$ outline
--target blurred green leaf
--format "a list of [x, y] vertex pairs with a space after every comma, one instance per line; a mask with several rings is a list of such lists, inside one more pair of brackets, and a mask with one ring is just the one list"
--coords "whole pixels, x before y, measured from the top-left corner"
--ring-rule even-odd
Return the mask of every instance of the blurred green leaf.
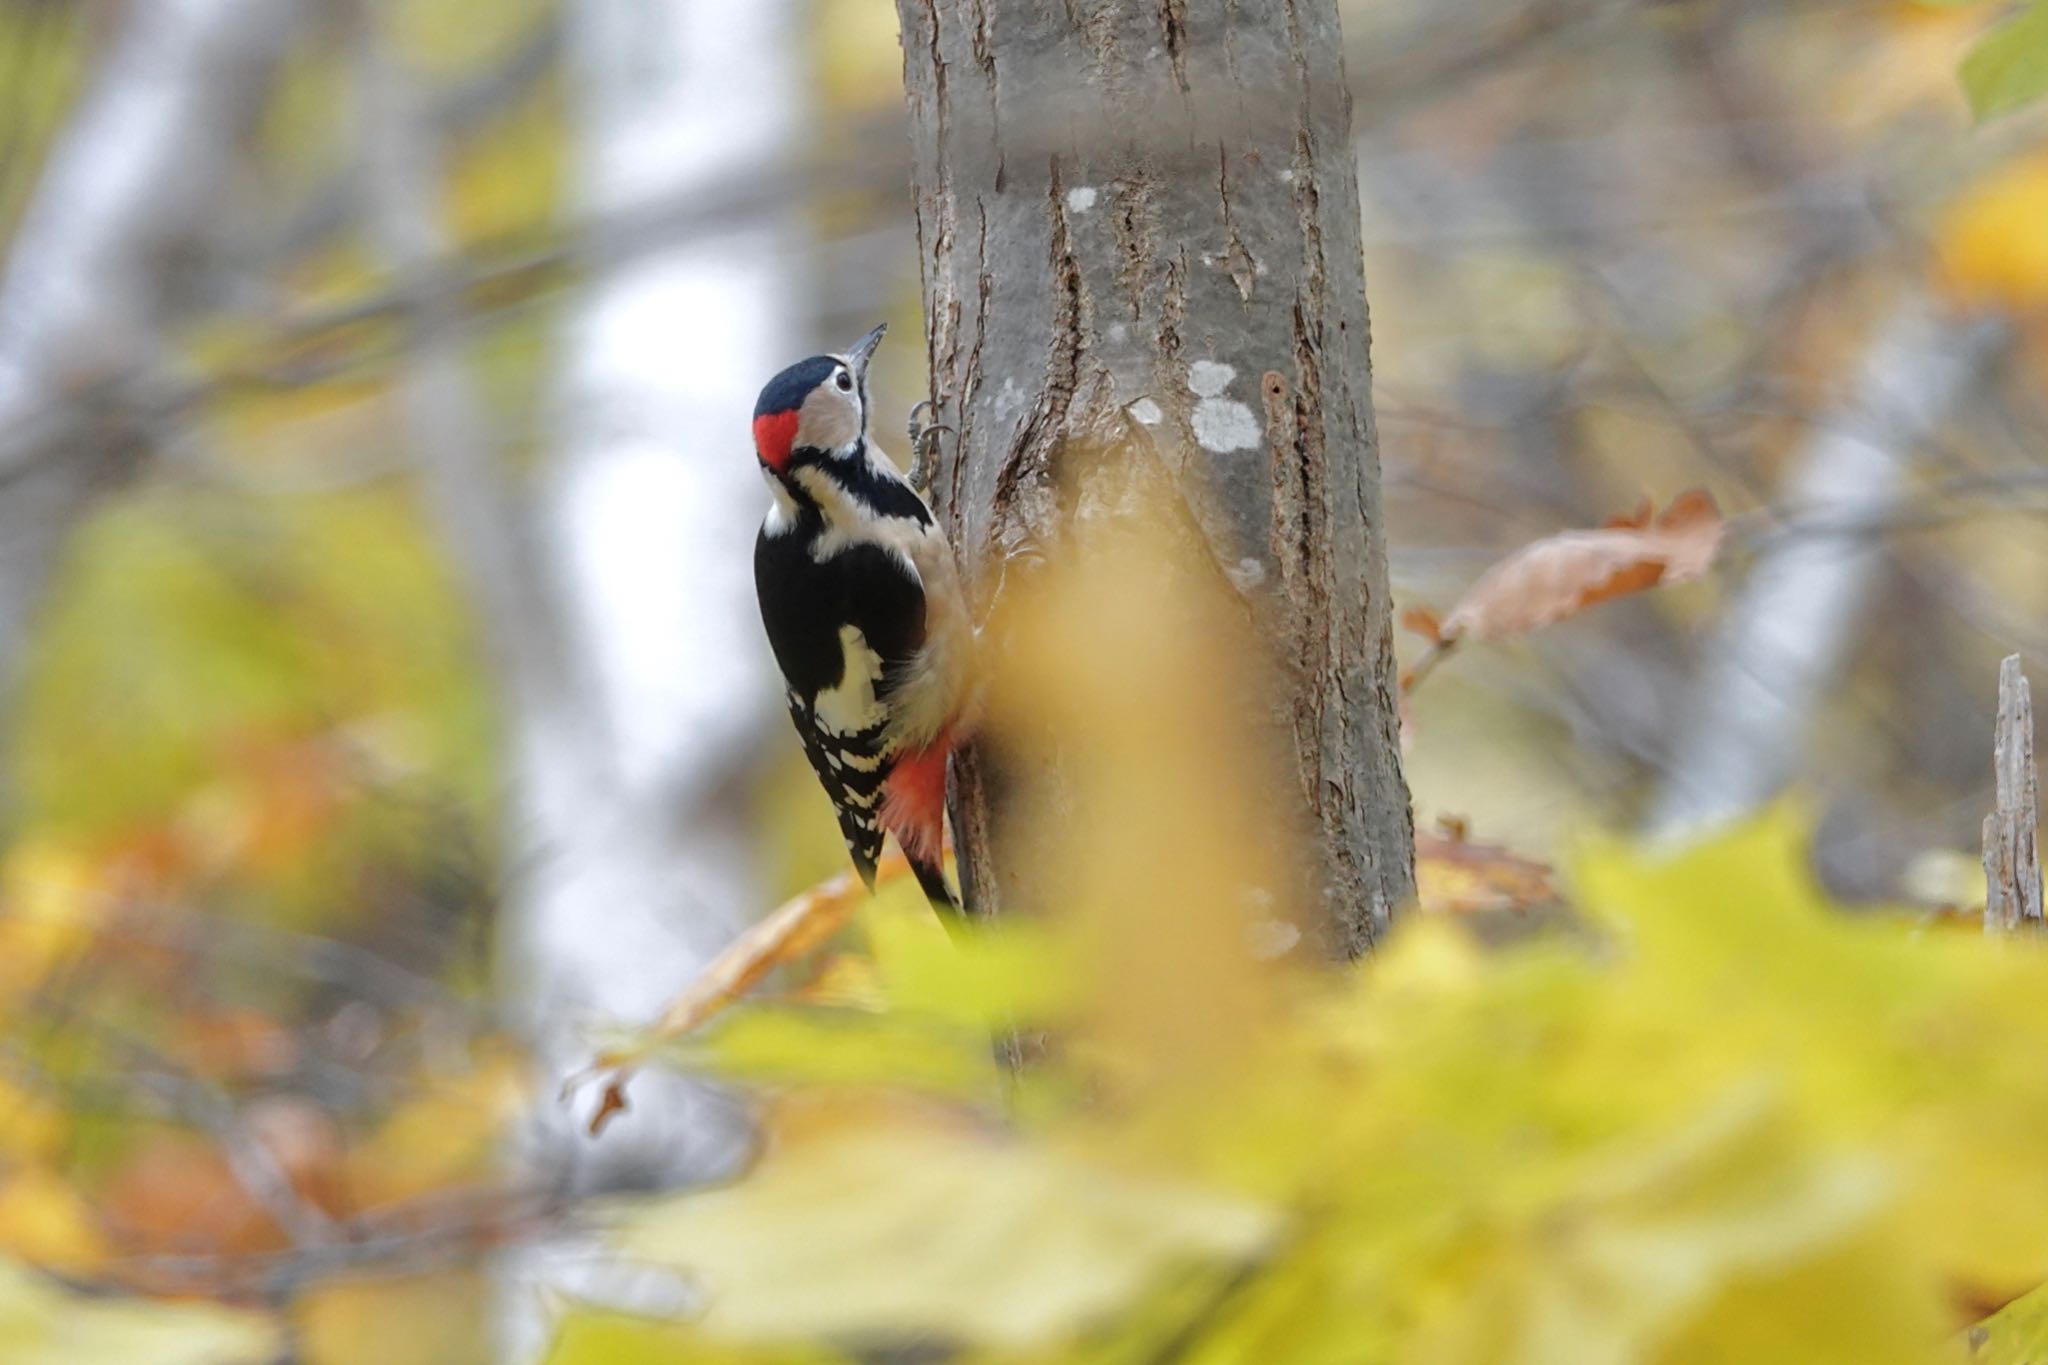
[[847, 1358], [836, 1353], [811, 1346], [773, 1347], [722, 1342], [710, 1339], [692, 1326], [633, 1317], [615, 1313], [579, 1310], [568, 1314], [543, 1365], [677, 1365], [678, 1361], [698, 1365], [832, 1365]]
[[1045, 925], [1021, 921], [1005, 924], [998, 933], [977, 920], [951, 931], [939, 921], [907, 878], [871, 902], [861, 914], [883, 991], [892, 1007], [983, 1030], [1046, 1022], [1069, 1011], [1081, 991], [1073, 944], [1059, 938]]
[[1262, 1205], [1157, 1177], [1126, 1174], [1041, 1144], [1028, 1146], [964, 1129], [903, 1125], [841, 1132], [774, 1157], [736, 1187], [662, 1201], [635, 1214], [621, 1239], [627, 1254], [700, 1273], [709, 1294], [705, 1325], [709, 1331], [769, 1341], [845, 1337], [874, 1339], [926, 1334], [1019, 1346], [1048, 1340], [1121, 1307], [1172, 1265], [1255, 1255], [1272, 1242], [1280, 1220]]
[[999, 1093], [998, 1076], [986, 1034], [953, 1029], [940, 1020], [904, 1014], [809, 1006], [764, 1006], [733, 1011], [707, 1030], [662, 1044], [656, 1054], [668, 1065], [750, 1081], [897, 1087], [969, 1098], [991, 1098]]
[[491, 708], [479, 674], [468, 617], [408, 497], [386, 488], [323, 496], [251, 498], [182, 489], [154, 490], [112, 506], [80, 532], [29, 662], [21, 704], [10, 719], [21, 818], [47, 834], [92, 840], [150, 838], [172, 849], [177, 866], [239, 877], [288, 919], [357, 900], [350, 872], [374, 856], [410, 866], [447, 845], [445, 828], [422, 837], [420, 810], [377, 799], [388, 785], [430, 779], [449, 809], [484, 809], [492, 789]]
[[2048, 1285], [2016, 1299], [1972, 1329], [1969, 1335], [1972, 1365], [2032, 1365], [2048, 1359]]
[[2033, 3], [1980, 40], [1964, 59], [1960, 74], [1974, 117], [1982, 123], [2031, 103], [2048, 92], [2048, 4]]

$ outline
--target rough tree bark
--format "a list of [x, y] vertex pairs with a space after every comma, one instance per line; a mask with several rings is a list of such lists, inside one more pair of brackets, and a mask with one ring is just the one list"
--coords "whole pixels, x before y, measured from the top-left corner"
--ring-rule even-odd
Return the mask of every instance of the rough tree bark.
[[[1230, 587], [1249, 604], [1287, 680], [1271, 709], [1320, 858], [1316, 872], [1334, 950], [1353, 956], [1371, 947], [1412, 889], [1412, 816], [1402, 779], [1356, 175], [1335, 0], [1017, 0], [900, 0], [929, 354], [942, 416], [959, 434], [935, 481], [936, 500], [969, 572], [987, 589], [995, 564], [1021, 544], [1051, 545], [1091, 508], [1072, 467], [1085, 450], [1156, 462]], [[957, 766], [954, 814], [963, 877], [979, 907], [997, 910], [1017, 885], [992, 846], [1005, 782], [992, 753], [973, 752]]]

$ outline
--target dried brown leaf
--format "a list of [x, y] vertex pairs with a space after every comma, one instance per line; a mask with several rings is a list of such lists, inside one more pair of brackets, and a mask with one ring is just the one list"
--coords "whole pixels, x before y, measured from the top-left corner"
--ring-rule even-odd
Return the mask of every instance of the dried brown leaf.
[[1506, 910], [1521, 912], [1558, 901], [1552, 870], [1547, 864], [1515, 854], [1503, 847], [1470, 841], [1463, 821], [1456, 821], [1438, 832], [1420, 831], [1416, 835], [1417, 899], [1424, 912], [1453, 915]]
[[1401, 612], [1399, 622], [1403, 628], [1434, 643], [1443, 643], [1442, 623], [1436, 613], [1425, 607], [1411, 606]]
[[1528, 544], [1488, 570], [1443, 620], [1442, 640], [1509, 638], [1563, 620], [1595, 605], [1655, 586], [1698, 579], [1711, 566], [1722, 544], [1725, 527], [1712, 498], [1700, 489], [1681, 493], [1660, 516], [1651, 517], [1648, 505], [1599, 529], [1568, 531]]

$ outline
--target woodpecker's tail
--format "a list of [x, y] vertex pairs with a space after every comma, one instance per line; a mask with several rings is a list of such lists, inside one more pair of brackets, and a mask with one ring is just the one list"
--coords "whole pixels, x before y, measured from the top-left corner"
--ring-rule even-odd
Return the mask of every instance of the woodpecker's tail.
[[958, 900], [949, 886], [942, 864], [937, 861], [923, 861], [912, 857], [910, 861], [913, 873], [933, 907], [943, 915], [957, 915], [962, 911]]
[[930, 745], [898, 758], [884, 784], [880, 815], [881, 826], [896, 837], [910, 863], [920, 885], [936, 909], [955, 914], [962, 908], [948, 885], [943, 869], [944, 815], [950, 736], [942, 735]]

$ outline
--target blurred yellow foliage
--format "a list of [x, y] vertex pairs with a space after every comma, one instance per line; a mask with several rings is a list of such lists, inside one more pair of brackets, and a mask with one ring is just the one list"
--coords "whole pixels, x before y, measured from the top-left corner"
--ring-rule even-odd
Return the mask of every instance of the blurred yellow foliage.
[[118, 1362], [122, 1365], [263, 1365], [278, 1358], [283, 1344], [275, 1325], [253, 1313], [213, 1305], [142, 1303], [102, 1300], [65, 1290], [12, 1263], [0, 1262], [0, 1359], [11, 1365], [82, 1365], [86, 1362]]
[[2022, 314], [2048, 307], [2048, 233], [2041, 229], [2048, 220], [2048, 153], [2021, 156], [1996, 168], [1957, 197], [1937, 225], [1934, 237], [1940, 281], [1948, 294], [1962, 304]]
[[773, 1155], [752, 1178], [733, 1190], [660, 1202], [639, 1211], [622, 1240], [629, 1255], [701, 1269], [713, 1288], [705, 1325], [729, 1333], [771, 1339], [929, 1333], [1004, 1344], [1029, 1343], [1080, 1324], [1127, 1299], [1163, 1268], [1195, 1258], [1247, 1256], [1264, 1246], [1277, 1225], [1272, 1212], [1240, 1198], [1172, 1183], [1158, 1176], [1115, 1171], [1047, 1144], [1028, 1145], [961, 1126], [927, 1123], [855, 1127]]
[[509, 1047], [484, 1047], [468, 1069], [426, 1081], [415, 1095], [398, 1106], [370, 1138], [348, 1153], [349, 1187], [365, 1206], [393, 1202], [484, 1179], [495, 1171], [505, 1126], [525, 1108], [530, 1096], [530, 1072], [526, 1059]]
[[[106, 907], [105, 867], [80, 846], [53, 837], [15, 842], [0, 861], [0, 1009], [17, 1001], [58, 966], [88, 945]], [[0, 1132], [13, 1125], [11, 1119], [0, 1115]]]
[[819, 92], [827, 108], [834, 112], [886, 108], [900, 99], [902, 62], [897, 16], [889, 0], [825, 0], [812, 6], [808, 30]]
[[1970, 1331], [1967, 1340], [1973, 1365], [2029, 1365], [2048, 1356], [2048, 1286], [2033, 1291], [2008, 1305]]
[[463, 243], [488, 243], [494, 238], [536, 231], [548, 223], [559, 205], [567, 144], [561, 112], [549, 98], [534, 98], [498, 120], [458, 150], [449, 163], [446, 210], [455, 237]]
[[76, 1188], [57, 1173], [43, 1166], [22, 1166], [0, 1180], [0, 1250], [41, 1267], [76, 1275], [92, 1274], [103, 1266], [107, 1252], [105, 1241], [86, 1202]]
[[688, 1325], [593, 1311], [574, 1314], [565, 1323], [548, 1358], [549, 1365], [673, 1365], [683, 1361], [693, 1365], [830, 1365], [850, 1358], [820, 1347], [798, 1346], [782, 1349], [736, 1346], [710, 1337]]
[[[1676, 858], [1603, 843], [1576, 858], [1572, 896], [1591, 933], [1486, 950], [1452, 920], [1416, 920], [1355, 976], [1284, 976], [1284, 1008], [1200, 1070], [1105, 1101], [1099, 1011], [1039, 1002], [1032, 1017], [1066, 1013], [1055, 1054], [1015, 1074], [1009, 1118], [910, 1057], [894, 1076], [818, 1048], [818, 1035], [785, 1037], [792, 1076], [821, 1094], [881, 1086], [930, 1092], [926, 1105], [851, 1106], [773, 1142], [763, 1167], [728, 1191], [647, 1205], [631, 1214], [628, 1251], [702, 1274], [706, 1329], [731, 1341], [956, 1340], [991, 1360], [1124, 1361], [1169, 1340], [1190, 1361], [1614, 1362], [1736, 1360], [1929, 1361], [1951, 1348], [1954, 1303], [2006, 1297], [2048, 1274], [2048, 1079], [2036, 1062], [2048, 1039], [2048, 958], [2037, 944], [1923, 931], [1903, 916], [1848, 916], [1827, 904], [1803, 868], [1804, 819], [1784, 810]], [[876, 1018], [986, 1026], [989, 1011], [938, 990]], [[983, 973], [1041, 974], [1050, 944], [1006, 958], [999, 926], [967, 942]], [[890, 971], [895, 990], [947, 968], [937, 956]], [[768, 1075], [773, 1033], [734, 1072]], [[728, 1028], [787, 1011], [743, 1006]]]
[[293, 1306], [299, 1359], [306, 1365], [362, 1365], [373, 1360], [380, 1365], [486, 1365], [492, 1358], [483, 1321], [490, 1302], [489, 1284], [480, 1274], [466, 1271], [341, 1280], [316, 1286]]

